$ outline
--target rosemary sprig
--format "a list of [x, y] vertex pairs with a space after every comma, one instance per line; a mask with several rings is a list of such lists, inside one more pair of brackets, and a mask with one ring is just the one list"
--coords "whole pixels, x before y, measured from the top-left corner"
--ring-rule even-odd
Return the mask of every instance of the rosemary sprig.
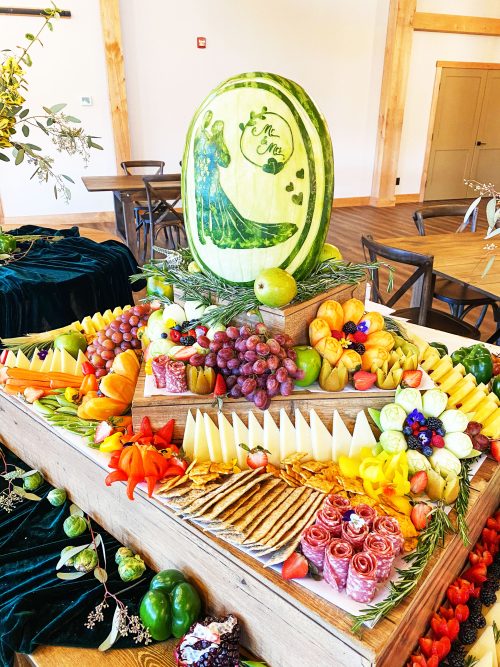
[[477, 459], [477, 458], [461, 459], [461, 471], [459, 479], [459, 492], [455, 504], [455, 509], [457, 516], [457, 531], [465, 547], [471, 546], [468, 537], [468, 526], [466, 520], [466, 514], [468, 509], [470, 493], [470, 469], [472, 465]]
[[436, 548], [443, 544], [446, 533], [453, 531], [453, 527], [441, 503], [431, 511], [431, 520], [426, 529], [420, 534], [415, 551], [403, 558], [412, 565], [407, 569], [396, 569], [399, 579], [395, 582], [391, 582], [388, 596], [383, 600], [375, 605], [371, 605], [361, 611], [360, 615], [356, 617], [352, 627], [352, 632], [358, 632], [363, 624], [370, 621], [377, 621], [384, 617], [410, 594], [416, 586]]

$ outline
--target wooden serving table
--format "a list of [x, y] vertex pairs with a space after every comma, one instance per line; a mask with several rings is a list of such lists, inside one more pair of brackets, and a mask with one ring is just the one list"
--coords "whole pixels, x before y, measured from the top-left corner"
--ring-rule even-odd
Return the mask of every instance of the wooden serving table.
[[[150, 566], [156, 569], [173, 567], [182, 568], [201, 590], [211, 612], [222, 614], [230, 612], [237, 614], [243, 623], [242, 644], [273, 667], [316, 667], [334, 664], [339, 667], [369, 666], [396, 667], [403, 664], [425, 626], [429, 615], [439, 602], [451, 580], [459, 573], [468, 553], [457, 536], [448, 536], [444, 550], [438, 551], [418, 587], [392, 614], [358, 636], [351, 632], [352, 617], [296, 583], [283, 580], [279, 574], [266, 568], [253, 558], [190, 522], [181, 519], [154, 498], [150, 500], [142, 489], [137, 488], [134, 502], [128, 501], [122, 482], [106, 489], [103, 478], [107, 472], [107, 456], [52, 428], [26, 404], [15, 397], [0, 393], [0, 441], [31, 466], [40, 470], [50, 483], [67, 488], [72, 499], [117, 539], [143, 555]], [[473, 480], [468, 520], [472, 544], [477, 539], [488, 516], [497, 508], [500, 479], [500, 465], [486, 459]]]

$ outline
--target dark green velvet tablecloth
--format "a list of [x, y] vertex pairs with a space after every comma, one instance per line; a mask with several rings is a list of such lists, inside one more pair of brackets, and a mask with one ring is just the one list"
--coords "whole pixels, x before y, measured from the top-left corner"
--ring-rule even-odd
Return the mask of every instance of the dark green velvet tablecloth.
[[[10, 233], [14, 235], [27, 234], [48, 234], [64, 236], [62, 240], [56, 242], [38, 241], [26, 257], [7, 265], [0, 266], [0, 337], [11, 337], [58, 328], [96, 312], [132, 303], [132, 293], [128, 276], [138, 272], [137, 264], [130, 250], [123, 244], [112, 240], [101, 243], [80, 236], [77, 226], [64, 230], [56, 230], [31, 226], [24, 226]], [[134, 283], [134, 291], [142, 289], [146, 283]]]

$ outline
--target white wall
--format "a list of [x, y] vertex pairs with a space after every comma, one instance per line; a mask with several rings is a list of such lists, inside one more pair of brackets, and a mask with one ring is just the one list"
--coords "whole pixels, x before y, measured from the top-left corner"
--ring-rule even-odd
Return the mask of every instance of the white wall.
[[486, 17], [493, 18], [500, 18], [500, 2], [497, 0], [417, 0], [417, 11], [424, 12]]
[[[178, 171], [188, 124], [196, 109], [211, 89], [230, 76], [246, 71], [261, 70], [278, 73], [302, 85], [325, 115], [333, 138], [336, 177], [335, 197], [369, 196], [371, 188], [388, 9], [388, 0], [308, 0], [184, 0], [180, 2], [160, 0], [121, 0], [121, 12], [132, 150], [134, 159], [164, 159], [170, 171]], [[196, 48], [196, 36], [207, 37], [207, 48], [203, 51]]]
[[[30, 142], [48, 149], [56, 158], [55, 169], [73, 178], [72, 199], [69, 205], [54, 198], [52, 185], [39, 185], [35, 179], [28, 180], [34, 169], [26, 163], [16, 167], [11, 163], [0, 162], [0, 195], [5, 216], [24, 216], [112, 210], [112, 195], [87, 192], [81, 181], [82, 175], [115, 173], [114, 149], [98, 0], [65, 0], [63, 8], [72, 11], [71, 19], [62, 19], [55, 24], [53, 32], [45, 31], [42, 37], [43, 47], [34, 44], [30, 52], [33, 62], [26, 75], [30, 85], [27, 101], [31, 111], [62, 102], [68, 103], [67, 112], [81, 119], [86, 132], [102, 137], [97, 142], [104, 146], [104, 151], [92, 151], [90, 165], [85, 170], [81, 158], [59, 154], [41, 131], [34, 130], [30, 135]], [[26, 32], [36, 32], [42, 19], [35, 17], [0, 16], [1, 48], [14, 48], [25, 43], [24, 36]], [[29, 0], [18, 0], [14, 3], [6, 0], [0, 0], [0, 6], [35, 7], [45, 5]], [[93, 97], [93, 106], [81, 107], [80, 100], [84, 94]]]

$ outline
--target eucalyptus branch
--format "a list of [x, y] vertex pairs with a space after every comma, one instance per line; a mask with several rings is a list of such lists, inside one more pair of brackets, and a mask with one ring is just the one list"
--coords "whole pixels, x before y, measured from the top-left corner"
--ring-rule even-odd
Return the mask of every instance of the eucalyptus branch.
[[43, 46], [39, 38], [40, 35], [48, 26], [49, 30], [54, 30], [50, 21], [51, 18], [59, 18], [61, 10], [52, 2], [52, 8], [45, 8], [42, 13], [45, 19], [45, 21], [35, 36], [27, 32], [26, 37], [29, 41], [28, 45], [22, 50], [21, 55], [17, 58], [17, 63], [24, 62], [27, 66], [31, 66], [31, 58], [26, 59], [27, 53], [34, 43], [38, 41]]

